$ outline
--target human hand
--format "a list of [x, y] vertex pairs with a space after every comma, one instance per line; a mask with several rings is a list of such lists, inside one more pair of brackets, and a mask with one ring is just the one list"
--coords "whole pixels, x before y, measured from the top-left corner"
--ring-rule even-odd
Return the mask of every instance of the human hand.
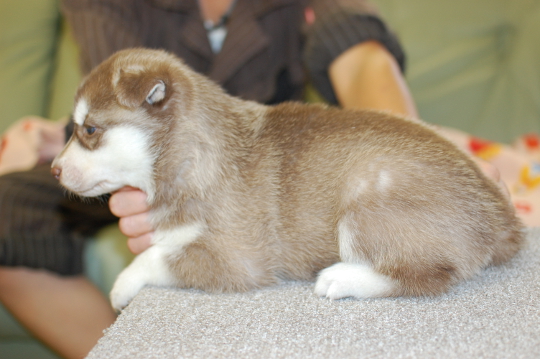
[[58, 125], [48, 126], [42, 125], [39, 129], [39, 140], [37, 148], [38, 154], [38, 164], [48, 163], [57, 155], [61, 152], [65, 144], [65, 134], [64, 127]]
[[127, 245], [131, 252], [138, 255], [151, 246], [151, 240], [153, 233], [153, 228], [149, 221], [149, 208], [146, 202], [147, 195], [140, 190], [132, 187], [125, 187], [112, 194], [109, 200], [109, 207], [111, 211], [115, 216], [120, 217], [119, 226], [121, 232], [128, 237]]

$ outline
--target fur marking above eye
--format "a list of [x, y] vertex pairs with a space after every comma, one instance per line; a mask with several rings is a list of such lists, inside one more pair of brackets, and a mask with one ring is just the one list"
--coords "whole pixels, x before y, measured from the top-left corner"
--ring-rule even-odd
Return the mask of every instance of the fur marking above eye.
[[78, 102], [75, 108], [73, 116], [74, 122], [80, 126], [82, 126], [87, 116], [89, 111], [89, 107], [87, 101], [83, 98], [81, 98]]

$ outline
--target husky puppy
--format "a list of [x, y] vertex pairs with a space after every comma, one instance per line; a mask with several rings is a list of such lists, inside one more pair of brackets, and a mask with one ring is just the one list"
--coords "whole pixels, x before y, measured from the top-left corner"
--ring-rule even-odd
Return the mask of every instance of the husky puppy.
[[460, 280], [468, 279], [484, 267], [506, 261], [516, 253], [523, 239], [522, 227], [510, 203], [497, 186], [483, 174], [470, 158], [424, 124], [383, 112], [346, 110], [291, 102], [271, 107], [229, 96], [218, 85], [191, 70], [175, 56], [158, 50], [132, 49], [119, 52], [98, 66], [81, 84], [76, 95], [74, 112], [75, 132], [62, 152], [56, 157], [51, 170], [65, 188], [82, 196], [96, 196], [133, 185], [147, 193], [155, 233], [152, 247], [139, 255], [118, 277], [111, 294], [112, 306], [123, 309], [144, 285], [196, 288], [211, 292], [245, 291], [277, 283], [283, 279], [304, 280], [316, 278], [315, 294], [329, 298], [439, 295]]

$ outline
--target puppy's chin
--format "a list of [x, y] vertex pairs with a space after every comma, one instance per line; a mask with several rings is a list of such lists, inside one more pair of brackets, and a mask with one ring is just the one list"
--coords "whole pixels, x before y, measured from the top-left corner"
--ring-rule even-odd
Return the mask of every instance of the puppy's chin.
[[69, 191], [82, 197], [95, 197], [106, 194], [114, 192], [118, 190], [123, 187], [123, 185], [115, 184], [111, 183], [107, 181], [101, 181], [89, 186], [81, 187], [83, 186], [70, 186], [63, 183], [61, 184]]

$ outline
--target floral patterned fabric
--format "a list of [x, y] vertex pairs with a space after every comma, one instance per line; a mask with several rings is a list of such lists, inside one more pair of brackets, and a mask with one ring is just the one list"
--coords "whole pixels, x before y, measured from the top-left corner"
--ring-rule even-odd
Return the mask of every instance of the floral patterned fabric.
[[457, 130], [442, 127], [441, 133], [455, 143], [463, 150], [470, 154], [490, 163], [499, 170], [501, 179], [506, 185], [510, 193], [511, 199], [519, 216], [527, 226], [540, 226], [540, 134], [525, 134], [516, 139], [512, 145], [501, 144], [473, 136]]

